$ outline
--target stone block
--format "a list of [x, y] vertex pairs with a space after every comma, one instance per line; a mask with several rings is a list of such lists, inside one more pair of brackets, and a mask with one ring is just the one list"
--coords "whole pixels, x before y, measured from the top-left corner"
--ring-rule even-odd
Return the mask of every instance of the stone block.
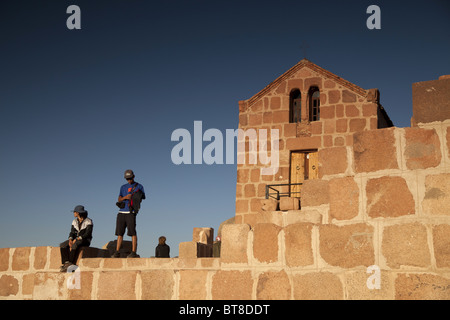
[[399, 269], [402, 266], [429, 267], [431, 263], [430, 251], [427, 239], [427, 232], [425, 226], [417, 222], [413, 223], [399, 224], [385, 227], [383, 232], [382, 243], [382, 253], [386, 260], [387, 267]]
[[369, 266], [374, 264], [375, 257], [374, 257], [373, 234], [373, 227], [367, 224], [360, 223], [358, 224], [354, 224], [342, 226], [332, 225], [331, 224], [319, 226], [320, 252], [321, 257], [330, 265], [345, 268], [352, 268], [358, 266]]
[[0, 272], [3, 271], [7, 271], [9, 267], [9, 260], [10, 262], [9, 253], [10, 248], [1, 248], [0, 251]]
[[288, 210], [287, 213], [283, 213], [285, 216], [285, 224], [283, 225], [289, 225], [297, 223], [306, 223], [321, 224], [322, 222], [322, 215], [319, 211], [312, 209], [304, 208], [301, 210]]
[[274, 224], [265, 223], [255, 225], [253, 229], [253, 255], [259, 262], [268, 263], [274, 262], [278, 261], [278, 235], [281, 229], [280, 227]]
[[435, 167], [439, 165], [441, 161], [441, 154], [439, 137], [434, 129], [410, 128], [405, 128], [405, 135], [406, 143], [404, 151], [404, 154], [406, 161], [407, 168], [411, 170], [418, 169], [423, 169], [431, 167]]
[[442, 174], [430, 175], [426, 176], [425, 181], [425, 195], [422, 204], [423, 212], [427, 215], [443, 215], [450, 216], [450, 173], [440, 173]]
[[114, 272], [109, 271], [107, 272], [100, 272], [98, 282], [97, 299], [102, 300], [136, 300], [136, 285], [137, 271], [120, 271]]
[[439, 268], [450, 268], [450, 225], [446, 224], [437, 225], [433, 226], [432, 232], [433, 236], [433, 241], [434, 253], [436, 261], [436, 266]]
[[368, 287], [367, 282], [373, 280], [368, 278], [375, 276], [373, 271], [368, 273], [367, 270], [355, 271], [346, 272], [345, 277], [345, 281], [346, 289], [348, 293], [347, 300], [394, 300], [394, 288], [391, 272], [384, 270], [380, 270], [380, 279], [379, 288]]
[[340, 174], [346, 172], [348, 164], [347, 157], [347, 151], [346, 147], [333, 147], [329, 148], [320, 149], [318, 153], [319, 171], [319, 177], [322, 177], [326, 175]]
[[50, 247], [50, 264], [49, 268], [52, 270], [59, 270], [60, 267], [62, 262], [61, 261], [61, 257], [60, 248], [58, 247]]
[[443, 121], [450, 118], [450, 79], [445, 79], [435, 80], [413, 83], [412, 88], [413, 112], [413, 123], [428, 123], [436, 121]]
[[293, 276], [293, 295], [295, 300], [339, 300], [344, 299], [344, 291], [342, 283], [338, 276], [329, 272], [313, 272], [315, 273], [299, 274]]
[[347, 90], [343, 90], [342, 93], [342, 101], [345, 103], [352, 102], [356, 102], [357, 98], [357, 96], [353, 93]]
[[68, 299], [71, 300], [91, 300], [93, 286], [92, 288], [93, 278], [93, 272], [87, 271], [83, 271], [79, 273], [79, 289], [77, 288], [72, 289], [68, 290]]
[[398, 169], [395, 140], [394, 133], [394, 129], [380, 129], [376, 130], [358, 132], [353, 135], [353, 153], [355, 166], [355, 170], [357, 173], [366, 172], [370, 172], [387, 169]]
[[318, 206], [324, 204], [329, 204], [329, 198], [328, 181], [324, 180], [314, 179], [306, 180], [303, 182], [301, 194], [301, 207], [312, 206]]
[[18, 294], [19, 290], [19, 282], [14, 276], [3, 274], [0, 278], [0, 296], [2, 297], [13, 296]]
[[386, 177], [377, 178], [368, 180], [366, 187], [367, 203], [367, 211], [369, 216], [373, 218], [382, 217], [396, 217], [404, 215], [411, 215], [415, 214], [415, 202], [413, 196], [408, 187], [404, 178], [392, 176], [384, 176]]
[[48, 248], [50, 247], [40, 246], [42, 247], [37, 247], [35, 248], [34, 257], [34, 261], [33, 265], [34, 269], [39, 270], [41, 270], [45, 268], [47, 260], [47, 256]]
[[189, 258], [197, 258], [197, 242], [193, 241], [188, 241], [190, 242], [183, 242], [179, 243], [179, 258], [183, 258], [184, 259]]
[[292, 138], [288, 138], [286, 142], [286, 148], [289, 150], [294, 150], [317, 149], [321, 147], [321, 137], [319, 136], [316, 136], [312, 137], [304, 137]]
[[183, 300], [206, 300], [207, 296], [207, 287], [206, 289], [207, 282], [207, 278], [209, 271], [203, 270], [180, 270], [179, 275], [180, 275], [179, 290], [179, 295], [178, 299]]
[[169, 300], [173, 299], [174, 290], [175, 284], [175, 272], [172, 270], [153, 270], [149, 271], [141, 271], [141, 284], [142, 300]]
[[197, 228], [193, 228], [193, 236], [192, 240], [196, 242], [199, 242], [205, 244], [212, 244], [214, 240], [214, 229], [212, 228], [201, 228], [195, 227]]
[[287, 267], [296, 267], [312, 265], [314, 262], [314, 258], [312, 248], [312, 229], [313, 225], [308, 223], [298, 223], [289, 225], [284, 228], [285, 244], [285, 259]]
[[68, 273], [59, 273], [39, 272], [35, 273], [34, 284], [32, 298], [34, 300], [60, 300], [64, 298], [64, 294], [67, 290], [67, 283]]
[[261, 209], [264, 211], [268, 211], [268, 212], [272, 211], [276, 211], [278, 208], [278, 201], [274, 199], [270, 198], [269, 199], [265, 199], [261, 200]]
[[[128, 241], [124, 240], [123, 239], [121, 247], [119, 250], [119, 254], [121, 258], [125, 258], [131, 253], [132, 249], [132, 241]], [[103, 253], [104, 258], [105, 257], [111, 256], [113, 255], [117, 248], [117, 240], [114, 240], [109, 242], [102, 247], [103, 250], [107, 250], [109, 252], [107, 253]], [[96, 254], [92, 251], [87, 251], [86, 254]]]
[[12, 270], [15, 271], [24, 271], [29, 269], [30, 267], [30, 261], [31, 247], [17, 247], [19, 248], [15, 248], [12, 259]]
[[328, 185], [329, 187], [330, 218], [340, 220], [349, 220], [357, 216], [359, 211], [359, 190], [358, 186], [352, 177], [345, 177], [343, 178], [337, 178], [330, 180]]
[[226, 271], [220, 270], [215, 273], [212, 278], [212, 289], [211, 287], [212, 300], [251, 300], [252, 298], [253, 284], [254, 280], [252, 278], [251, 271], [242, 271], [234, 270]]
[[450, 300], [450, 279], [442, 276], [432, 274], [420, 273], [415, 274], [399, 274], [395, 281], [395, 300]]
[[263, 273], [259, 275], [257, 282], [256, 295], [256, 299], [261, 300], [289, 300], [291, 297], [291, 287], [290, 282], [288, 276], [284, 270], [279, 271], [268, 271]]
[[294, 210], [298, 210], [300, 206], [300, 203], [299, 198], [293, 197], [281, 197], [279, 201], [279, 207], [281, 211]]
[[250, 231], [250, 226], [247, 224], [229, 224], [223, 226], [222, 233], [221, 258], [223, 263], [248, 263], [247, 248], [248, 234]]

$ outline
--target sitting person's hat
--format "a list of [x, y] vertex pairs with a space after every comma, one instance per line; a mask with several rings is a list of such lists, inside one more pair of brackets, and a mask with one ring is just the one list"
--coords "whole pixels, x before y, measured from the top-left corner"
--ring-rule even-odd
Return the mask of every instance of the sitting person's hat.
[[79, 205], [78, 205], [74, 208], [73, 212], [83, 213], [87, 213], [87, 212], [84, 207], [85, 206]]

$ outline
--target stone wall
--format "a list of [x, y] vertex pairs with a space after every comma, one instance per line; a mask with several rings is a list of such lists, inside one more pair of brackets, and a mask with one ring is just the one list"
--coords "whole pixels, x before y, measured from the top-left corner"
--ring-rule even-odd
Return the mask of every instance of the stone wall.
[[[250, 224], [244, 223], [227, 224], [222, 227], [221, 258], [197, 258], [191, 252], [194, 245], [202, 241], [209, 243], [212, 237], [209, 229], [200, 228], [193, 231], [193, 242], [180, 244], [180, 258], [142, 258], [138, 259], [82, 258], [79, 262], [79, 273], [58, 273], [60, 263], [59, 248], [51, 247], [0, 248], [0, 299], [7, 299], [291, 299], [450, 299], [450, 120], [425, 124], [412, 128], [387, 128], [355, 133], [353, 146], [337, 146], [318, 152], [322, 179], [306, 181], [300, 210], [276, 210], [270, 205], [262, 206]], [[79, 279], [79, 289], [67, 285], [68, 278]], [[330, 157], [336, 161], [323, 161]]]

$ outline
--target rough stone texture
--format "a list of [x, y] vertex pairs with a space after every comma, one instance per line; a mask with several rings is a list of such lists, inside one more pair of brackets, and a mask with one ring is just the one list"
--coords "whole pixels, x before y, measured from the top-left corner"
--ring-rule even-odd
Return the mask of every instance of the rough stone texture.
[[18, 247], [20, 248], [15, 248], [12, 259], [12, 270], [17, 271], [21, 271], [28, 270], [30, 267], [30, 256], [31, 248], [29, 247]]
[[248, 263], [247, 250], [247, 246], [248, 234], [250, 230], [250, 226], [246, 224], [232, 224], [228, 225], [224, 225], [222, 230], [222, 234], [221, 257], [223, 263]]
[[431, 167], [435, 167], [439, 165], [441, 161], [440, 141], [435, 129], [409, 128], [405, 128], [405, 134], [406, 142], [404, 154], [406, 161], [407, 168], [411, 170], [418, 169], [423, 169]]
[[374, 264], [373, 227], [366, 224], [361, 223], [343, 226], [329, 225], [322, 225], [319, 227], [320, 237], [320, 255], [328, 264], [345, 268], [350, 268], [363, 265], [364, 266], [369, 266]]
[[73, 300], [90, 300], [91, 298], [92, 292], [93, 272], [85, 271], [83, 271], [79, 273], [80, 278], [79, 289], [76, 289], [76, 288], [68, 290], [68, 299]]
[[136, 292], [135, 288], [137, 272], [135, 271], [118, 271], [116, 272], [113, 271], [109, 272], [100, 272], [98, 282], [98, 286], [97, 299], [102, 300], [132, 300], [136, 299]]
[[276, 211], [278, 207], [278, 201], [274, 199], [263, 199], [265, 200], [261, 200], [261, 209], [264, 211]]
[[450, 79], [442, 79], [440, 80], [435, 80], [413, 83], [412, 88], [413, 110], [413, 123], [428, 123], [436, 121], [443, 121], [450, 118]]
[[258, 278], [256, 293], [256, 299], [261, 300], [287, 300], [291, 298], [291, 287], [288, 276], [284, 270], [280, 271], [270, 271], [262, 273]]
[[174, 270], [152, 270], [150, 271], [142, 271], [141, 274], [142, 286], [141, 284], [142, 295], [142, 299], [147, 300], [167, 300], [173, 298], [174, 286]]
[[329, 204], [329, 198], [328, 181], [316, 179], [306, 180], [303, 183], [302, 188], [301, 207], [312, 206], [318, 206], [324, 204]]
[[345, 173], [348, 165], [347, 156], [347, 151], [346, 147], [334, 147], [330, 148], [320, 149], [318, 153], [319, 163], [319, 177], [322, 177], [326, 175]]
[[341, 280], [337, 275], [327, 272], [318, 272], [316, 273], [299, 274], [293, 276], [293, 291], [295, 300], [337, 300], [344, 299], [344, 292]]
[[314, 263], [314, 259], [312, 247], [312, 224], [304, 223], [298, 223], [287, 226], [284, 228], [285, 242], [285, 253], [286, 265], [289, 267], [295, 267], [311, 265]]
[[399, 274], [395, 281], [395, 299], [402, 300], [450, 300], [450, 279], [438, 275], [417, 273], [418, 274]]
[[274, 224], [266, 223], [261, 224], [254, 225], [253, 236], [254, 234], [253, 243], [253, 254], [256, 259], [260, 262], [268, 263], [278, 261], [278, 235], [281, 229], [280, 227]]
[[373, 218], [380, 217], [395, 217], [405, 215], [410, 215], [415, 214], [415, 202], [405, 180], [402, 177], [387, 176], [378, 178], [368, 180], [366, 187], [367, 203], [367, 212], [369, 216]]
[[356, 173], [364, 172], [369, 172], [387, 169], [397, 169], [398, 167], [395, 144], [394, 129], [380, 129], [376, 130], [366, 131], [355, 133], [353, 136], [354, 143], [353, 145], [355, 168]]
[[33, 292], [32, 296], [34, 300], [64, 299], [64, 294], [67, 290], [66, 280], [68, 275], [65, 273], [57, 273], [39, 272], [35, 274]]
[[425, 180], [425, 194], [423, 202], [422, 201], [423, 212], [428, 215], [450, 215], [450, 173], [441, 173], [443, 174], [428, 175]]
[[382, 300], [387, 299], [391, 300], [394, 299], [393, 287], [394, 287], [391, 277], [390, 273], [384, 270], [380, 270], [380, 288], [369, 288], [367, 284], [368, 281], [371, 281], [370, 277], [375, 275], [373, 271], [368, 273], [365, 269], [364, 271], [358, 271], [350, 272], [346, 273], [345, 278], [346, 287], [348, 294], [348, 300]]
[[9, 266], [9, 253], [10, 249], [8, 248], [1, 248], [0, 251], [0, 272], [8, 270]]
[[7, 275], [2, 275], [0, 278], [0, 296], [5, 296], [16, 295], [19, 291], [19, 283], [17, 279], [13, 276]]
[[282, 197], [279, 202], [279, 206], [280, 210], [284, 211], [291, 210], [298, 210], [300, 205], [299, 200], [299, 198], [291, 197]]
[[436, 261], [436, 266], [439, 268], [450, 268], [450, 225], [446, 224], [437, 225], [433, 226], [432, 232], [433, 236], [433, 241], [434, 253]]
[[180, 270], [179, 295], [179, 299], [184, 300], [206, 300], [206, 283], [208, 271], [202, 270]]
[[193, 241], [188, 241], [190, 242], [183, 242], [179, 243], [179, 257], [182, 258], [197, 258], [197, 243]]
[[213, 300], [247, 300], [252, 299], [252, 295], [253, 281], [252, 276], [250, 271], [239, 271], [235, 270], [227, 271], [220, 270], [215, 273], [212, 279], [212, 287], [211, 291]]
[[44, 269], [47, 261], [47, 257], [48, 247], [36, 247], [34, 255], [34, 262], [33, 267], [38, 270]]
[[339, 178], [333, 179], [329, 181], [330, 214], [330, 218], [334, 218], [340, 220], [348, 220], [353, 218], [357, 216], [359, 211], [359, 190], [358, 186], [352, 177], [346, 177], [344, 178]]
[[285, 224], [283, 225], [289, 225], [297, 223], [306, 223], [321, 224], [322, 222], [322, 214], [317, 210], [305, 208], [301, 209], [303, 210], [290, 210], [286, 213], [284, 214], [285, 216]]
[[387, 266], [393, 268], [398, 268], [401, 266], [405, 266], [428, 267], [431, 265], [431, 260], [429, 247], [427, 239], [427, 234], [425, 226], [416, 222], [412, 223], [399, 224], [385, 227], [383, 232], [382, 243], [382, 253], [386, 260]]

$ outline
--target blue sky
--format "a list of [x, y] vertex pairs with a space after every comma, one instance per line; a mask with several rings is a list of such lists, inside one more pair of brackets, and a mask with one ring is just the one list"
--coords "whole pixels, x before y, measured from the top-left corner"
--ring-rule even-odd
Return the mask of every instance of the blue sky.
[[[193, 227], [212, 227], [217, 230], [221, 222], [235, 215], [236, 164], [212, 165], [173, 165], [170, 152], [177, 143], [170, 140], [174, 129], [185, 128], [192, 133], [195, 120], [203, 121], [203, 129], [216, 128], [224, 132], [238, 126], [238, 101], [250, 98], [304, 57], [339, 76], [366, 89], [377, 88], [381, 91], [381, 102], [397, 127], [409, 126], [412, 113], [412, 82], [435, 80], [441, 75], [450, 73], [450, 4], [445, 0], [415, 1], [159, 1], [118, 0], [62, 1], [17, 1], [0, 2], [0, 107], [2, 123], [0, 127], [0, 198], [1, 204], [0, 247], [55, 246], [67, 238], [72, 218], [70, 211], [79, 203], [85, 206], [94, 222], [94, 238], [91, 246], [100, 247], [115, 238], [116, 201], [125, 169], [134, 169], [138, 182], [144, 185], [147, 195], [137, 219], [138, 253], [145, 257], [153, 255], [158, 237], [165, 234], [173, 256], [178, 255], [178, 243], [191, 240]], [[381, 30], [370, 30], [366, 28], [367, 6], [377, 4], [381, 10]], [[68, 30], [66, 8], [73, 3], [81, 8], [81, 30]]]

